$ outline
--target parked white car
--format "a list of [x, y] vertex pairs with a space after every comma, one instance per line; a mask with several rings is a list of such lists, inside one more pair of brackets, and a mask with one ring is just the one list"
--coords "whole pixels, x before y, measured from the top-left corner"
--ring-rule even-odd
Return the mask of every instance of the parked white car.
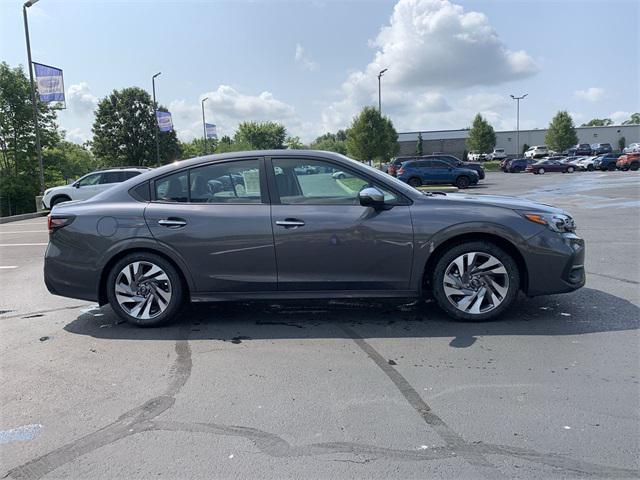
[[594, 162], [597, 157], [598, 156], [587, 156], [589, 157], [585, 157], [579, 162], [576, 165], [580, 171], [591, 171], [595, 170]]
[[526, 152], [525, 150], [524, 157], [527, 158], [541, 158], [549, 154], [549, 150], [548, 150], [547, 146], [541, 145], [539, 146], [534, 146], [530, 147]]
[[476, 151], [472, 151], [467, 155], [467, 160], [471, 162], [476, 162], [486, 160], [487, 156], [485, 153], [481, 153]]
[[623, 153], [636, 153], [640, 152], [640, 143], [630, 143], [625, 149], [624, 147]]
[[74, 200], [86, 200], [117, 184], [150, 170], [148, 167], [123, 167], [103, 170], [89, 173], [76, 181], [68, 185], [49, 188], [44, 193], [42, 201], [44, 209], [49, 209], [59, 203]]
[[489, 159], [492, 160], [502, 160], [506, 158], [507, 156], [504, 149], [502, 148], [497, 148], [499, 149], [494, 149], [492, 153], [490, 154], [489, 155]]

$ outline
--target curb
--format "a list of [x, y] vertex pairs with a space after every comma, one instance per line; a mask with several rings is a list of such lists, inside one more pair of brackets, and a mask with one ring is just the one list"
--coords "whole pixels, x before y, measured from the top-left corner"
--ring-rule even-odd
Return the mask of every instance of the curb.
[[49, 213], [44, 211], [42, 212], [37, 212], [11, 216], [4, 217], [0, 217], [0, 224], [3, 224], [18, 221], [36, 218], [44, 216]]

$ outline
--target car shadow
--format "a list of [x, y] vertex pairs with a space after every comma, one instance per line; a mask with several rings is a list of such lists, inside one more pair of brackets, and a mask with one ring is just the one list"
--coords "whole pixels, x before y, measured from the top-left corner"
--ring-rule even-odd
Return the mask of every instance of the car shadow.
[[598, 290], [584, 288], [571, 294], [531, 298], [520, 297], [512, 308], [498, 320], [478, 323], [452, 321], [431, 301], [410, 302], [369, 300], [233, 302], [187, 305], [172, 325], [156, 328], [139, 328], [122, 321], [108, 306], [87, 310], [63, 328], [68, 332], [102, 339], [125, 340], [174, 340], [184, 338], [186, 328], [190, 340], [217, 340], [235, 343], [264, 339], [347, 338], [344, 327], [353, 327], [362, 338], [452, 337], [450, 347], [463, 348], [473, 345], [477, 336], [498, 335], [576, 335], [601, 332], [635, 330], [639, 328], [640, 308], [629, 301]]

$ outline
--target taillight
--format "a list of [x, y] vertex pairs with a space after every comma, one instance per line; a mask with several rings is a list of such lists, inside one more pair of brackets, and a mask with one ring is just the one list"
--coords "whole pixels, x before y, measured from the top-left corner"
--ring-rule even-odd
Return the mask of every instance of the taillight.
[[401, 167], [397, 170], [397, 174], [400, 175], [404, 174], [405, 170], [404, 171], [404, 167]]
[[55, 231], [68, 225], [72, 223], [74, 216], [56, 216], [48, 215], [48, 230], [50, 234], [54, 233]]

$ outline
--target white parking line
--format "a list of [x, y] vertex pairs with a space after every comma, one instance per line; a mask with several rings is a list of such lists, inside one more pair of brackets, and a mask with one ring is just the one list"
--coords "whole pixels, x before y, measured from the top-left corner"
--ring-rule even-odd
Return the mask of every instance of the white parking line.
[[13, 269], [18, 268], [17, 266], [0, 266], [0, 269]]
[[48, 233], [48, 231], [46, 230], [36, 230], [16, 231], [4, 231], [0, 230], [0, 234], [9, 234], [28, 233]]
[[0, 244], [0, 247], [23, 246], [45, 246], [49, 244], [47, 243], [24, 243], [22, 244]]

